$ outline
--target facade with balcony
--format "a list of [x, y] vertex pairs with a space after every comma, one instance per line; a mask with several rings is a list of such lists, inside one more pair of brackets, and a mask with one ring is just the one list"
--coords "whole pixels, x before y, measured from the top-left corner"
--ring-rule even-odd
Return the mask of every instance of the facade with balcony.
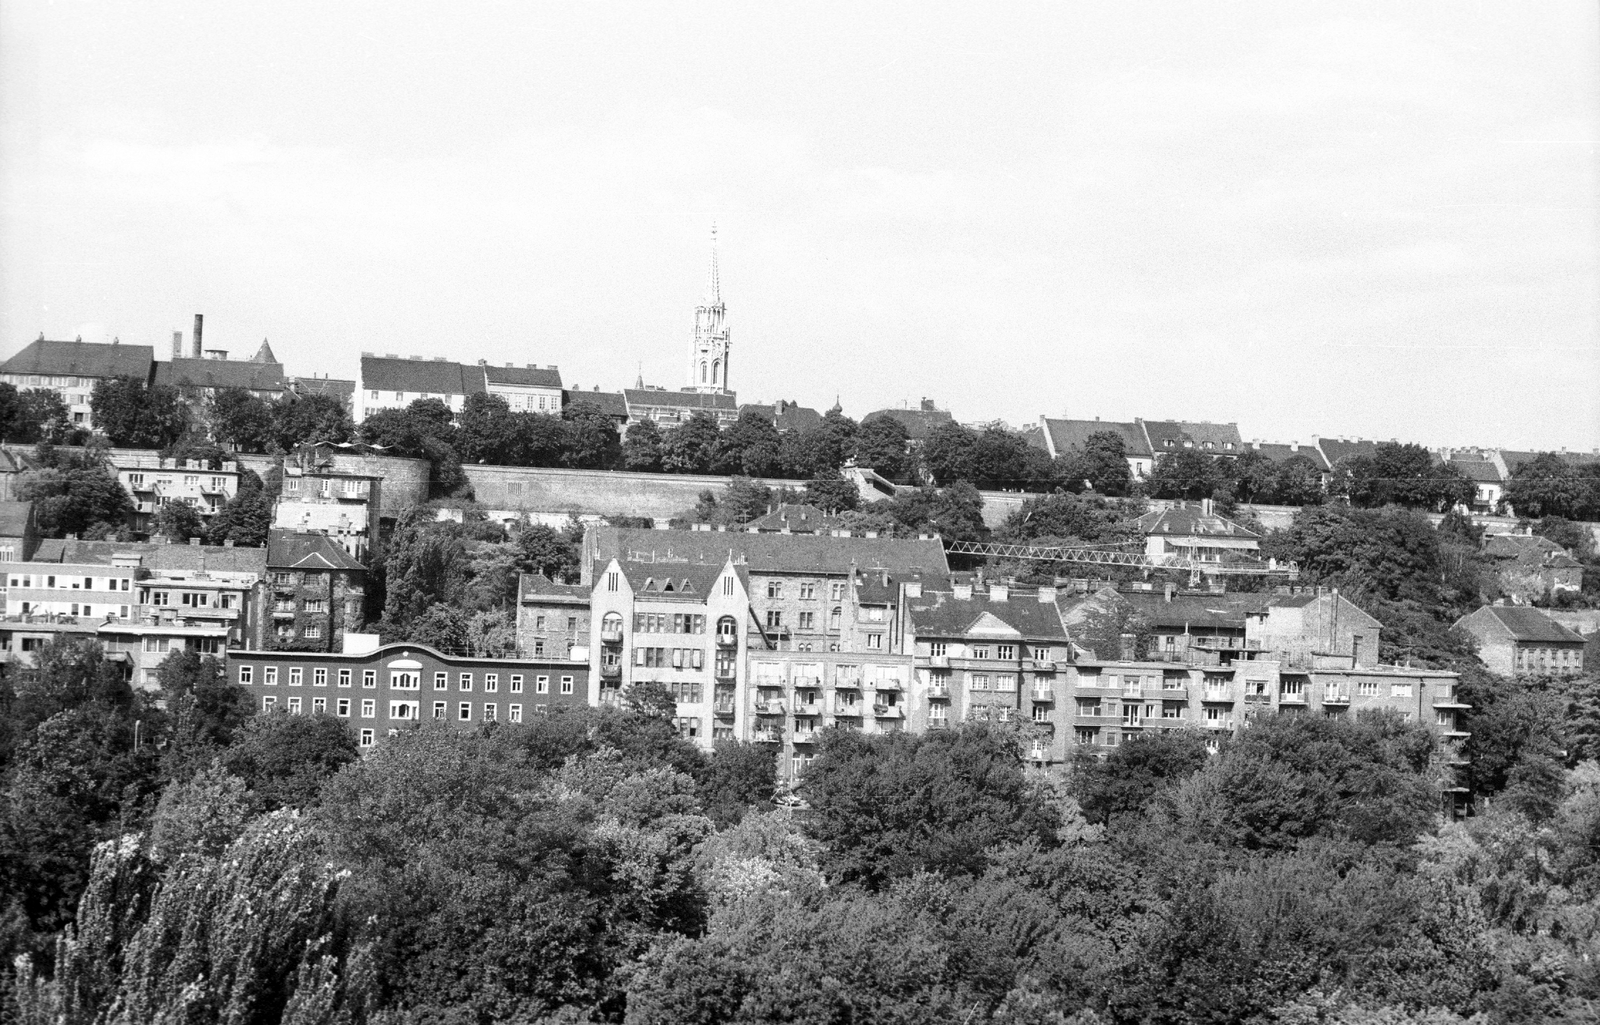
[[331, 652], [342, 647], [339, 640], [346, 631], [358, 628], [364, 621], [366, 569], [340, 545], [325, 534], [289, 532], [275, 529], [270, 532], [266, 570], [266, 600], [269, 604], [261, 632], [255, 639], [255, 647]]
[[214, 461], [191, 458], [166, 458], [152, 452], [119, 449], [114, 451], [112, 460], [119, 480], [132, 496], [134, 507], [134, 528], [143, 531], [152, 530], [155, 516], [163, 507], [176, 501], [191, 506], [205, 519], [212, 517], [237, 493], [240, 474], [238, 464], [231, 459]]

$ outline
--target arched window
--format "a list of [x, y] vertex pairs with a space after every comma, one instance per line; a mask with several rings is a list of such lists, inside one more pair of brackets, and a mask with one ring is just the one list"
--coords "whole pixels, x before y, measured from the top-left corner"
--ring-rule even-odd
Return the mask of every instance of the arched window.
[[737, 640], [738, 627], [737, 620], [731, 616], [723, 616], [717, 621], [716, 630], [719, 643], [733, 643]]
[[718, 383], [720, 371], [720, 361], [713, 361], [712, 366], [712, 373], [711, 377], [712, 383]]
[[601, 625], [601, 642], [613, 644], [621, 642], [623, 631], [623, 620], [621, 614], [614, 612], [610, 612], [603, 617]]
[[837, 606], [831, 610], [829, 621], [830, 629], [838, 629], [841, 623], [842, 609]]
[[703, 361], [700, 368], [701, 374], [701, 382], [706, 384], [707, 378], [707, 364]]

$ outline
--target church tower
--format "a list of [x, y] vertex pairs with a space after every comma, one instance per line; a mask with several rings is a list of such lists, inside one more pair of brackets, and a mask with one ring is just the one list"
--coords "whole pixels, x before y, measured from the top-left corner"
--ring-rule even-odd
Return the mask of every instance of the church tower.
[[705, 393], [728, 393], [730, 336], [725, 320], [725, 306], [721, 298], [715, 226], [713, 224], [708, 287], [705, 301], [697, 307], [689, 376], [689, 389]]

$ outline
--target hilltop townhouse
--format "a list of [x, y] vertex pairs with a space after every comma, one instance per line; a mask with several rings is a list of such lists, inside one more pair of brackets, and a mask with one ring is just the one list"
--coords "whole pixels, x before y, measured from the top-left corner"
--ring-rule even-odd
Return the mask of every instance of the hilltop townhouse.
[[1479, 659], [1491, 670], [1507, 677], [1554, 676], [1577, 676], [1583, 672], [1586, 639], [1582, 635], [1558, 622], [1538, 608], [1497, 605], [1483, 607], [1459, 619], [1452, 628], [1477, 644]]
[[1053, 458], [1061, 458], [1084, 449], [1091, 435], [1110, 432], [1116, 435], [1123, 441], [1124, 453], [1132, 479], [1138, 480], [1147, 478], [1153, 470], [1154, 457], [1141, 423], [1133, 423], [1091, 420], [1059, 419], [1040, 417], [1038, 432], [1030, 435], [1030, 443], [1043, 448]]
[[151, 346], [121, 344], [115, 340], [111, 343], [86, 343], [79, 339], [71, 342], [46, 340], [42, 335], [0, 366], [0, 380], [13, 385], [19, 390], [41, 389], [55, 392], [66, 406], [69, 422], [87, 429], [93, 428], [90, 400], [95, 383], [125, 375], [146, 384], [151, 382], [155, 353]]
[[1206, 499], [1196, 504], [1182, 503], [1143, 514], [1136, 522], [1146, 541], [1146, 555], [1155, 560], [1178, 559], [1218, 563], [1246, 560], [1260, 561], [1260, 535], [1227, 518], [1215, 513], [1211, 499]]
[[436, 398], [444, 402], [452, 411], [459, 414], [469, 395], [485, 393], [503, 398], [511, 410], [557, 414], [562, 411], [563, 387], [558, 367], [529, 364], [521, 367], [508, 363], [498, 367], [480, 359], [477, 364], [464, 364], [441, 357], [429, 359], [362, 353], [355, 393], [355, 419], [358, 423], [376, 411], [405, 407], [417, 399]]
[[229, 652], [229, 679], [249, 693], [256, 708], [265, 713], [330, 714], [348, 720], [361, 748], [367, 748], [425, 719], [446, 721], [466, 728], [492, 722], [519, 723], [558, 708], [583, 706], [589, 693], [588, 668], [584, 663], [558, 660], [477, 658], [449, 655], [425, 645], [398, 643], [339, 653], [274, 650], [238, 650]]
[[324, 534], [333, 539], [353, 558], [364, 561], [379, 534], [384, 477], [376, 473], [359, 473], [335, 467], [330, 460], [320, 459], [315, 448], [302, 448], [285, 461], [281, 492], [274, 508], [274, 527], [295, 532]]
[[1235, 423], [1225, 423], [1136, 420], [1148, 441], [1149, 449], [1156, 458], [1186, 450], [1194, 450], [1213, 456], [1237, 456], [1244, 450], [1244, 443]]
[[874, 411], [863, 417], [861, 422], [875, 418], [888, 418], [900, 423], [907, 431], [907, 451], [914, 451], [924, 445], [938, 427], [944, 424], [954, 422], [952, 414], [947, 410], [938, 410], [934, 399], [922, 397], [916, 409], [904, 408], [891, 408]]
[[151, 384], [173, 387], [199, 420], [203, 421], [209, 400], [221, 389], [241, 388], [264, 401], [275, 401], [285, 394], [287, 383], [281, 366], [266, 339], [249, 360], [229, 360], [227, 350], [215, 349], [185, 357], [181, 351], [181, 335], [175, 335], [172, 359], [153, 364]]
[[255, 648], [265, 647], [269, 636], [275, 647], [311, 651], [331, 652], [340, 648], [338, 637], [363, 623], [367, 568], [327, 535], [270, 530], [266, 562], [271, 608], [263, 619], [271, 625], [253, 640]]
[[519, 581], [516, 645], [519, 656], [537, 658], [559, 658], [587, 662], [591, 643], [591, 586], [555, 583], [540, 574], [523, 573]]
[[1562, 591], [1581, 591], [1584, 566], [1557, 543], [1546, 538], [1529, 534], [1486, 534], [1482, 540], [1483, 553], [1492, 561], [1499, 584], [1507, 595], [1520, 602], [1529, 602], [1547, 597]]

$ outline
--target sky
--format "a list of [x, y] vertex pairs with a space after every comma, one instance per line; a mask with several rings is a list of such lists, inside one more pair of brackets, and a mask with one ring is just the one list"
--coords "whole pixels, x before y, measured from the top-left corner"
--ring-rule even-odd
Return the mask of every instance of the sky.
[[731, 382], [743, 402], [785, 398], [856, 415], [929, 397], [964, 421], [1035, 422], [1039, 416], [1235, 421], [1246, 439], [1308, 442], [1314, 434], [1517, 448], [1600, 448], [1600, 15], [1594, 2], [854, 4], [643, 3], [7, 2], [0, 5], [0, 358], [43, 335], [156, 345], [159, 359], [202, 311], [206, 344], [245, 358], [267, 337], [289, 374], [355, 378], [362, 351], [559, 366], [569, 387], [683, 386], [714, 222], [733, 346]]

